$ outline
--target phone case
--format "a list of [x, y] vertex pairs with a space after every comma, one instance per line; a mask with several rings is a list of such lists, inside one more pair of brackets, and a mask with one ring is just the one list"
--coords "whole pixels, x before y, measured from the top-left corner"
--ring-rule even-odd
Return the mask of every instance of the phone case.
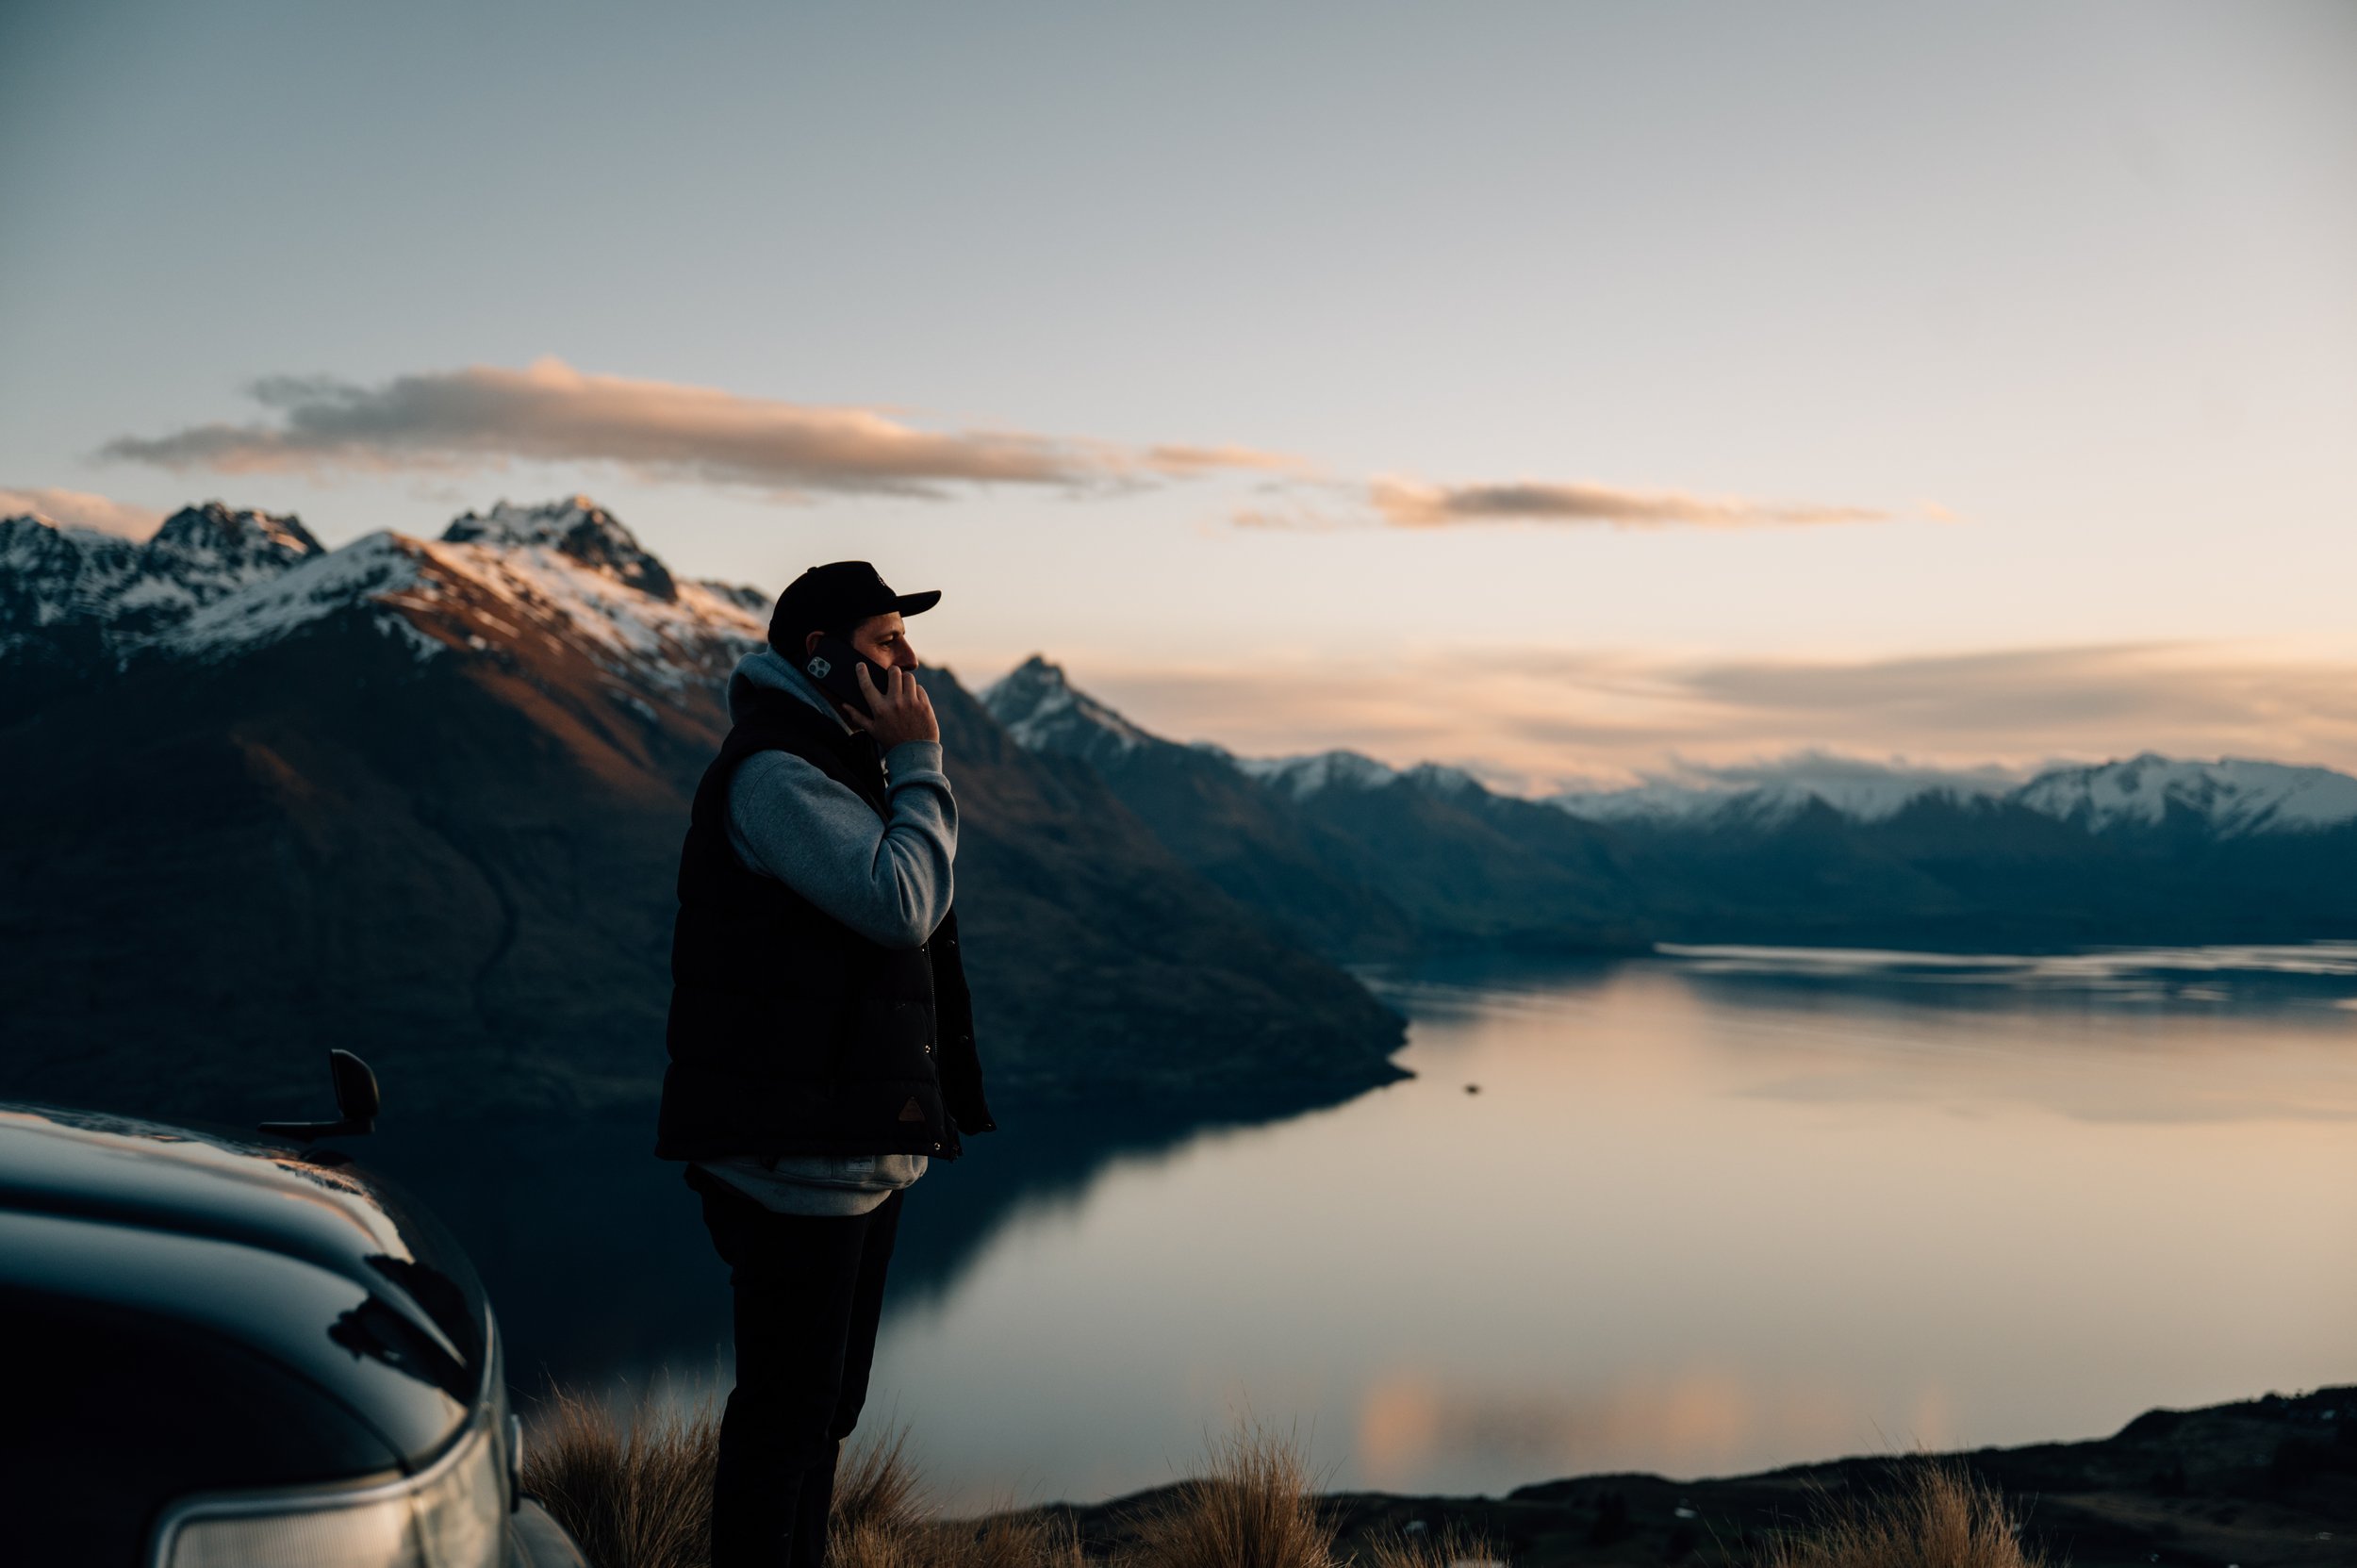
[[885, 668], [865, 657], [840, 639], [823, 636], [802, 662], [803, 672], [832, 696], [865, 714], [871, 712], [860, 690], [855, 672], [857, 666], [865, 664], [879, 694], [887, 687], [888, 672]]

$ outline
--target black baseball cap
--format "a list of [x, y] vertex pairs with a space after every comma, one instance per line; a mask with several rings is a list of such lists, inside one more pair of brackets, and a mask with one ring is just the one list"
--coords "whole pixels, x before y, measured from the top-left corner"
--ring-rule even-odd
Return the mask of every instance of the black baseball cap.
[[868, 561], [841, 561], [810, 568], [792, 582], [778, 599], [767, 633], [770, 644], [799, 658], [804, 637], [814, 630], [844, 631], [871, 617], [896, 611], [907, 617], [933, 608], [942, 596], [939, 590], [897, 595]]

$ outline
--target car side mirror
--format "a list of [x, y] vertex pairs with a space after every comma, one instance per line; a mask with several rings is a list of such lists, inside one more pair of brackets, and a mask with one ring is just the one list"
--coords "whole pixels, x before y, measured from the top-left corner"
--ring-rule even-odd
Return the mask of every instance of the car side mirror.
[[288, 1138], [306, 1143], [324, 1136], [368, 1133], [372, 1131], [381, 1101], [376, 1079], [368, 1065], [354, 1053], [338, 1048], [329, 1051], [332, 1084], [340, 1119], [333, 1122], [263, 1122], [257, 1130], [266, 1135]]

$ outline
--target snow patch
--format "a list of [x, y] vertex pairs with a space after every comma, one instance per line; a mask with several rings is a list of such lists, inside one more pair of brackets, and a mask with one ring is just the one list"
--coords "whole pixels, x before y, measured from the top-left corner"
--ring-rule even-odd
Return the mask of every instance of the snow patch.
[[981, 692], [983, 705], [1019, 745], [1028, 750], [1069, 752], [1088, 756], [1129, 752], [1141, 746], [1164, 743], [1109, 707], [1071, 686], [1063, 668], [1035, 654], [1017, 668]]
[[2119, 828], [2159, 826], [2174, 809], [2194, 816], [2219, 836], [2316, 830], [2357, 820], [2357, 778], [2325, 768], [2231, 758], [2209, 762], [2175, 760], [2148, 752], [2128, 761], [2049, 771], [2023, 787], [2016, 798], [2032, 809], [2099, 832]]
[[[221, 658], [246, 648], [277, 640], [299, 629], [367, 600], [410, 588], [417, 581], [424, 546], [403, 536], [382, 530], [200, 608], [161, 643], [171, 651], [205, 660]], [[379, 618], [402, 619], [397, 610], [385, 606]]]
[[2172, 810], [2190, 815], [2218, 837], [2315, 830], [2357, 820], [2357, 778], [2328, 769], [2240, 759], [2186, 762], [2148, 753], [2128, 761], [2049, 770], [2025, 784], [2013, 784], [1995, 767], [1956, 772], [1810, 754], [1783, 763], [1721, 770], [1699, 769], [1624, 789], [1564, 792], [1547, 802], [1588, 820], [1660, 826], [1771, 826], [1790, 820], [1817, 801], [1859, 821], [1884, 821], [1914, 802], [1936, 796], [2010, 802], [2098, 832], [2160, 825]]
[[616, 576], [603, 562], [584, 560], [564, 544], [443, 543], [419, 545], [438, 570], [501, 607], [497, 615], [475, 611], [475, 620], [515, 635], [531, 627], [553, 648], [577, 647], [608, 669], [627, 672], [674, 690], [709, 677], [714, 661], [748, 651], [766, 638], [766, 621], [735, 599], [701, 583], [664, 581], [673, 592], [666, 599]]
[[394, 615], [378, 619], [377, 624], [381, 630], [400, 640], [407, 640], [416, 662], [421, 665], [450, 651], [448, 646], [428, 634], [404, 616]]
[[93, 627], [102, 645], [117, 654], [168, 634], [204, 607], [321, 555], [321, 548], [294, 517], [231, 509], [217, 502], [181, 509], [142, 543], [81, 528], [60, 528], [45, 518], [27, 514], [0, 523], [0, 650], [14, 646], [46, 627], [74, 624]]
[[[1239, 769], [1299, 801], [1329, 789], [1371, 790], [1388, 785], [1403, 777], [1401, 771], [1365, 755], [1343, 749], [1304, 756], [1236, 759]], [[1448, 768], [1468, 783], [1475, 782], [1459, 770]]]
[[519, 506], [502, 500], [486, 514], [470, 512], [453, 520], [442, 535], [442, 543], [536, 549], [560, 554], [581, 567], [655, 599], [675, 600], [679, 586], [665, 565], [644, 548], [620, 520], [585, 495], [578, 495], [534, 506]]
[[1994, 767], [1956, 770], [1896, 762], [1887, 763], [1812, 751], [1774, 761], [1720, 767], [1690, 767], [1624, 788], [1566, 790], [1546, 798], [1546, 802], [1574, 816], [1599, 822], [1686, 827], [1712, 820], [1720, 825], [1771, 826], [1792, 820], [1817, 803], [1861, 822], [1887, 820], [1918, 801], [1939, 795], [1963, 800], [1997, 798], [2018, 786], [2019, 775]]

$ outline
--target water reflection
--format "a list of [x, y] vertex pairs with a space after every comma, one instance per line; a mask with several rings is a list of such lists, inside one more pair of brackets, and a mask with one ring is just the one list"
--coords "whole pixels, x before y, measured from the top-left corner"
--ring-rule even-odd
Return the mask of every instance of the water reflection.
[[[528, 1392], [553, 1380], [578, 1386], [617, 1381], [646, 1389], [722, 1378], [730, 1328], [726, 1271], [714, 1253], [680, 1166], [651, 1158], [651, 1114], [613, 1113], [576, 1118], [421, 1128], [384, 1122], [367, 1148], [370, 1164], [418, 1194], [451, 1229], [476, 1263], [505, 1330], [511, 1379]], [[1298, 1095], [1238, 1102], [1013, 1107], [999, 1112], [1001, 1131], [970, 1140], [961, 1160], [937, 1166], [914, 1193], [898, 1232], [886, 1316], [936, 1308], [953, 1293], [960, 1278], [1009, 1226], [1052, 1226], [1077, 1210], [1096, 1180], [1110, 1169], [1147, 1173], [1181, 1147], [1224, 1129], [1278, 1121], [1331, 1101]]]
[[2242, 1015], [2335, 1008], [2349, 1003], [2357, 982], [2357, 943], [2331, 942], [2300, 945], [2160, 949], [2110, 949], [2054, 954], [1932, 954], [1860, 949], [1801, 949], [1756, 947], [1664, 948], [1662, 951], [1689, 983], [1765, 994], [1832, 990], [1847, 997], [1883, 997], [1926, 1007], [1974, 1008], [2111, 1009], [2200, 1004]]
[[[1661, 1374], [1645, 1371], [1592, 1388], [1464, 1387], [1433, 1368], [1401, 1368], [1384, 1373], [1362, 1395], [1353, 1439], [1367, 1484], [1382, 1490], [1413, 1490], [1438, 1466], [1477, 1454], [1508, 1475], [1555, 1478], [1579, 1469], [1595, 1453], [1632, 1450], [1671, 1451], [1691, 1456], [1698, 1472], [1739, 1463], [1771, 1428], [1779, 1439], [1831, 1453], [1851, 1437], [1852, 1391], [1798, 1380], [1769, 1388], [1733, 1367], [1694, 1366]], [[1937, 1392], [1928, 1391], [1913, 1428], [1928, 1444], [1947, 1442]]]
[[[1555, 1476], [1629, 1469], [1716, 1474], [1856, 1451], [2096, 1435], [2153, 1405], [2201, 1403], [2346, 1378], [2357, 1348], [2357, 944], [2308, 948], [1971, 957], [1714, 949], [1571, 967], [1465, 962], [1373, 978], [1411, 1017], [1409, 1081], [1317, 1110], [1124, 1104], [1020, 1114], [920, 1185], [906, 1213], [871, 1410], [913, 1422], [917, 1454], [947, 1502], [1112, 1495], [1187, 1472], [1210, 1434], [1244, 1413], [1301, 1432], [1334, 1485], [1491, 1493]], [[484, 1264], [527, 1384], [537, 1367], [624, 1387], [718, 1374], [728, 1296], [689, 1197], [635, 1118], [496, 1134], [418, 1154], [420, 1183]]]
[[413, 1320], [382, 1298], [371, 1293], [359, 1305], [340, 1312], [326, 1330], [328, 1339], [356, 1357], [365, 1357], [446, 1393], [462, 1406], [470, 1402], [477, 1386], [475, 1377], [446, 1343], [422, 1331]]

